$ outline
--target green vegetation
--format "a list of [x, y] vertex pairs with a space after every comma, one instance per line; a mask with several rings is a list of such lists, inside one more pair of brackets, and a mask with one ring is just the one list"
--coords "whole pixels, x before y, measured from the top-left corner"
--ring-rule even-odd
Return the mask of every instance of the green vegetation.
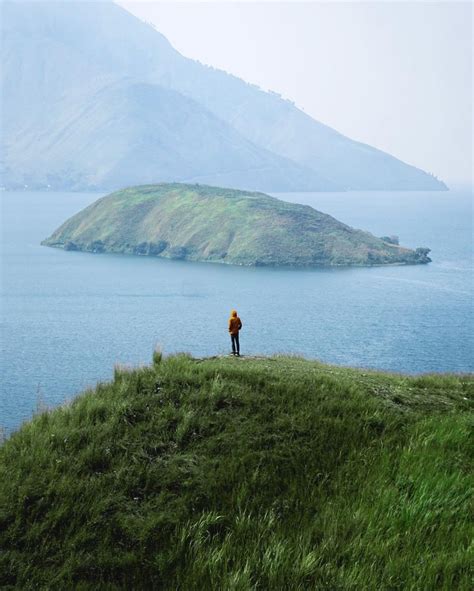
[[263, 194], [200, 185], [160, 184], [125, 189], [102, 198], [68, 220], [42, 244], [68, 249], [95, 252], [112, 252], [244, 265], [273, 265], [292, 266], [414, 264], [429, 262], [429, 248], [413, 250], [401, 247], [393, 241], [380, 239], [366, 232], [354, 229], [308, 206], [288, 203]]
[[117, 367], [113, 383], [102, 384], [78, 397], [69, 405], [38, 415], [13, 435], [0, 449], [0, 585], [4, 589], [285, 590], [471, 590], [469, 545], [472, 539], [469, 502], [472, 497], [472, 408], [474, 384], [473, 376], [433, 376], [411, 377], [333, 367], [296, 358], [222, 358], [199, 360], [182, 355], [164, 359], [156, 352], [152, 366], [131, 370]]

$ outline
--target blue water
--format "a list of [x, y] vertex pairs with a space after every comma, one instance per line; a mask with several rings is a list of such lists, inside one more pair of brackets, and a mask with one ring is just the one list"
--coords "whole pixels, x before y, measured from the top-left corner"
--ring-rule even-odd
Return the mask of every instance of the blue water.
[[0, 401], [0, 425], [12, 430], [30, 416], [40, 400], [49, 406], [62, 402], [88, 386], [111, 377], [115, 363], [135, 364], [150, 363], [153, 347], [159, 343], [166, 352], [187, 351], [197, 356], [223, 354], [230, 351], [226, 327], [229, 309], [236, 307], [244, 322], [241, 338], [243, 354], [295, 353], [333, 363], [415, 373], [451, 371], [474, 371], [472, 251], [472, 195], [468, 190], [437, 193], [393, 193], [373, 192], [334, 194], [286, 194], [279, 197], [312, 205], [347, 223], [379, 235], [398, 234], [402, 245], [431, 247], [433, 262], [426, 266], [301, 270], [280, 270], [179, 262], [142, 257], [85, 254], [42, 247], [39, 243], [65, 219], [99, 197], [95, 194], [2, 192], [2, 391]]

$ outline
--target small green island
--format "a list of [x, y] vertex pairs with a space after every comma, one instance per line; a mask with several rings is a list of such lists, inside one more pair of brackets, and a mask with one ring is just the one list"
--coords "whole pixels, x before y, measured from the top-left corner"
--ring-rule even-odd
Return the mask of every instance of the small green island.
[[355, 229], [309, 206], [286, 202], [262, 193], [192, 184], [164, 183], [126, 188], [101, 198], [69, 219], [41, 244], [59, 248], [97, 253], [105, 252], [155, 256], [167, 258], [250, 266], [279, 266], [300, 267], [403, 264], [422, 264], [430, 262], [428, 248], [411, 249], [400, 246], [396, 238], [390, 237], [379, 238], [367, 232]]

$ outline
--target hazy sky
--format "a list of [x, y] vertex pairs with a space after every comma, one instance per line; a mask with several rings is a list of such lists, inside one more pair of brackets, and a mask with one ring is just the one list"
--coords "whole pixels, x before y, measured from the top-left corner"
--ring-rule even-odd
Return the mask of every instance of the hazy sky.
[[182, 54], [230, 72], [263, 88], [277, 91], [314, 117], [353, 138], [380, 148], [449, 182], [469, 182], [472, 174], [472, 6], [470, 2], [248, 2], [163, 2], [129, 1], [119, 3], [144, 20], [152, 22]]

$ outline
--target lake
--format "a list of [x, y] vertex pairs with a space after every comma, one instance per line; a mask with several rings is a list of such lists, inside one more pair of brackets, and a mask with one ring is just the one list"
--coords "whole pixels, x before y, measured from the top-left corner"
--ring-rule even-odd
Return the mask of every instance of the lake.
[[118, 255], [98, 255], [64, 251], [40, 246], [40, 241], [71, 215], [98, 198], [99, 194], [1, 192], [2, 327], [0, 423], [8, 432], [30, 416], [38, 405], [56, 405], [87, 387], [112, 376], [114, 363], [133, 364], [150, 363], [154, 345], [160, 345], [166, 354], [183, 350], [197, 356], [228, 354], [230, 346], [226, 328], [229, 310], [236, 307], [244, 323], [240, 344], [244, 355], [286, 353], [297, 354], [331, 363], [412, 373], [431, 372], [466, 372], [474, 370], [472, 245], [472, 192], [466, 189], [447, 192], [371, 192], [279, 194], [285, 200], [309, 204], [351, 225], [381, 235], [397, 234], [403, 246], [430, 246], [433, 261], [430, 265], [386, 267], [300, 270], [249, 268]]

